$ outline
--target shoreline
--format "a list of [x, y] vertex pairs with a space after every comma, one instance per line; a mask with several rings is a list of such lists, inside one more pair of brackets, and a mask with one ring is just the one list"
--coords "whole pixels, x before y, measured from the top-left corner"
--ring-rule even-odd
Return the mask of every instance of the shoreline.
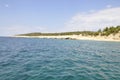
[[75, 35], [66, 35], [52, 36], [13, 36], [11, 37], [25, 38], [40, 38], [53, 39], [66, 39], [70, 40], [68, 39], [73, 40], [88, 40], [101, 41], [111, 41], [120, 42], [120, 34], [116, 34], [116, 35], [102, 36], [89, 36]]

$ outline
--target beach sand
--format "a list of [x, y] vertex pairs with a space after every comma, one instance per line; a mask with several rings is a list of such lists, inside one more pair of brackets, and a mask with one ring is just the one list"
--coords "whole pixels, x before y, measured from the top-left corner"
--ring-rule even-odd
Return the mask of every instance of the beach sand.
[[75, 35], [66, 35], [52, 36], [15, 36], [13, 37], [17, 37], [30, 38], [47, 38], [60, 39], [69, 39], [82, 40], [91, 40], [104, 41], [120, 41], [120, 33], [118, 33], [114, 35], [112, 34], [108, 36], [99, 36], [101, 35], [97, 36], [89, 36]]

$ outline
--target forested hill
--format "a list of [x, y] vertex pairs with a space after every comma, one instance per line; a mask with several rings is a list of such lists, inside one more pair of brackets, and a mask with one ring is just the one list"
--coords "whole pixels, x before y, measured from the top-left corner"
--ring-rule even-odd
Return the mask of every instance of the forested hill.
[[100, 28], [99, 30], [95, 32], [96, 31], [82, 31], [68, 32], [54, 33], [43, 33], [37, 32], [33, 33], [19, 34], [15, 36], [56, 36], [69, 35], [80, 35], [80, 34], [84, 36], [89, 36], [87, 35], [94, 36], [99, 36], [97, 35], [105, 36], [109, 36], [111, 34], [115, 35], [116, 34], [120, 32], [120, 26], [115, 26], [117, 27], [114, 26], [110, 26], [112, 27], [107, 27], [101, 30]]

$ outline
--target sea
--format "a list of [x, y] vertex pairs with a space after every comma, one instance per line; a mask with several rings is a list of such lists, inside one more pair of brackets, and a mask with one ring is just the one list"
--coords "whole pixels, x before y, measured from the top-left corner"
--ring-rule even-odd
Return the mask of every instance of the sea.
[[69, 40], [53, 39], [49, 39], [29, 38], [20, 38], [4, 37], [0, 37], [0, 80], [120, 80], [120, 42], [99, 41], [79, 40]]

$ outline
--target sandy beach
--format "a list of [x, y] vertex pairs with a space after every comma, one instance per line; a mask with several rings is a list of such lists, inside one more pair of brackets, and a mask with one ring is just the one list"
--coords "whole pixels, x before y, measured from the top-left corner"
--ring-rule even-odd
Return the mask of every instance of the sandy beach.
[[103, 41], [120, 41], [120, 33], [118, 33], [114, 35], [112, 34], [108, 36], [99, 36], [101, 35], [97, 36], [89, 36], [75, 35], [66, 35], [52, 36], [15, 36], [13, 37], [17, 37], [30, 38], [47, 38], [60, 39], [68, 39], [81, 40], [90, 40]]

